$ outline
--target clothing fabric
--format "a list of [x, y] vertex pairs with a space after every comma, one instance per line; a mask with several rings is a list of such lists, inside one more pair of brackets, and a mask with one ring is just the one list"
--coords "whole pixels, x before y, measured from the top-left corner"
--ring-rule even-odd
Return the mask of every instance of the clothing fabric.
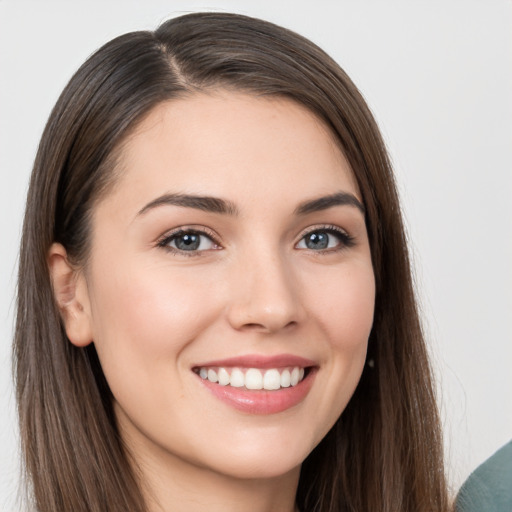
[[512, 512], [512, 441], [510, 441], [474, 471], [462, 486], [458, 494], [456, 502], [456, 512]]

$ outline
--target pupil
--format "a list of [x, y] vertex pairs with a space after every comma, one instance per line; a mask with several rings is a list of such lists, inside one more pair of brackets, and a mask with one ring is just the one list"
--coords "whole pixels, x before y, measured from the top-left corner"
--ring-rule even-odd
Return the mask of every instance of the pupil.
[[198, 248], [200, 243], [200, 237], [195, 234], [184, 234], [177, 238], [176, 242], [176, 246], [178, 249], [187, 251], [194, 250]]
[[306, 246], [310, 249], [324, 249], [328, 247], [328, 235], [325, 233], [312, 233], [307, 237], [306, 242]]

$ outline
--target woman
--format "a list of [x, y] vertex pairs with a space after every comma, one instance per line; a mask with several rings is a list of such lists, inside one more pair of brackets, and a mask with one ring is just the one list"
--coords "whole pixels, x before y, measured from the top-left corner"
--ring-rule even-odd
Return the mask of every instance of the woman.
[[296, 34], [266, 22], [237, 15], [212, 13], [188, 15], [165, 22], [157, 31], [126, 34], [105, 45], [77, 71], [54, 108], [41, 141], [30, 186], [21, 249], [15, 350], [18, 405], [25, 462], [38, 510], [108, 511], [237, 510], [322, 511], [447, 510], [447, 501], [442, 463], [441, 437], [430, 372], [413, 293], [406, 245], [392, 173], [377, 127], [361, 95], [343, 71], [319, 48]]

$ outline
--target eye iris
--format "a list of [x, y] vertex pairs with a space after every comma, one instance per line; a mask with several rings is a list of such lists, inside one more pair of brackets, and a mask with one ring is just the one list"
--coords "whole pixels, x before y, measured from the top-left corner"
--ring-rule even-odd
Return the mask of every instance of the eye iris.
[[324, 232], [315, 232], [307, 235], [305, 242], [308, 249], [324, 249], [328, 247], [329, 241], [329, 235]]
[[192, 233], [184, 234], [179, 236], [175, 239], [175, 243], [176, 247], [180, 250], [188, 251], [195, 250], [199, 247], [200, 243], [200, 236], [196, 234]]

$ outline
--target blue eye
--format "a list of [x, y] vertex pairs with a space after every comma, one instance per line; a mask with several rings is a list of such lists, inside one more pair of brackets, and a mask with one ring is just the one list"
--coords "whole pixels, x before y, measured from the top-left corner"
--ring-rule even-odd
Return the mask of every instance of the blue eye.
[[354, 242], [351, 236], [344, 232], [336, 228], [331, 228], [327, 229], [319, 229], [311, 231], [302, 237], [296, 247], [299, 249], [306, 249], [316, 251], [322, 251], [332, 249], [340, 249], [354, 245]]
[[213, 241], [211, 237], [198, 231], [190, 230], [181, 230], [168, 236], [159, 243], [159, 246], [172, 250], [183, 252], [199, 252], [218, 248], [218, 245]]

